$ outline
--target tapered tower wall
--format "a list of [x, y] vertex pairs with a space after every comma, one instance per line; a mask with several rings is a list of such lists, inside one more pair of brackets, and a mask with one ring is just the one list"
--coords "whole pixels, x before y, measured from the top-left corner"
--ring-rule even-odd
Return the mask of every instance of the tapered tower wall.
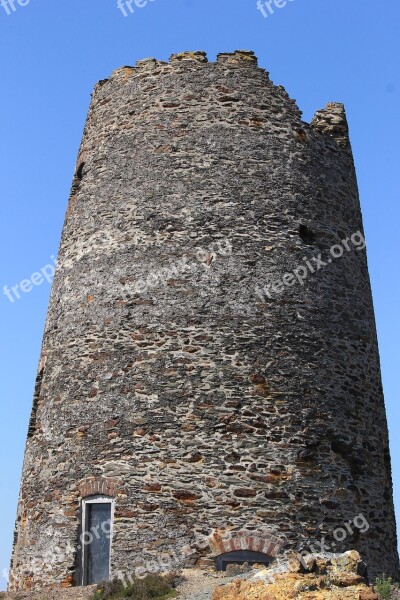
[[[344, 107], [329, 103], [308, 126], [283, 88], [274, 86], [251, 52], [220, 54], [216, 63], [207, 63], [204, 53], [183, 53], [164, 63], [151, 59], [118, 70], [95, 87], [81, 146], [65, 222], [45, 330], [26, 451], [17, 521], [10, 590], [79, 583], [81, 500], [98, 494], [115, 499], [110, 575], [131, 572], [166, 553], [193, 562], [239, 548], [259, 551], [268, 555], [319, 548], [323, 538], [333, 551], [358, 549], [373, 574], [395, 574], [398, 564], [387, 429], [375, 326], [357, 186]], [[342, 257], [331, 255], [333, 244], [344, 248]], [[348, 534], [340, 541], [333, 534], [340, 528]]]

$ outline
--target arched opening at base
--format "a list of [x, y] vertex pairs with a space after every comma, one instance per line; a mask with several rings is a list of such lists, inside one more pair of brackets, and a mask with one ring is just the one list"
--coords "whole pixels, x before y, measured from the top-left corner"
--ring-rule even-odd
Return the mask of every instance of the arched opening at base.
[[219, 571], [226, 571], [228, 565], [232, 564], [239, 565], [243, 565], [244, 563], [255, 564], [269, 565], [273, 560], [273, 558], [264, 553], [247, 550], [239, 550], [235, 551], [229, 552], [220, 555], [216, 557], [216, 569]]

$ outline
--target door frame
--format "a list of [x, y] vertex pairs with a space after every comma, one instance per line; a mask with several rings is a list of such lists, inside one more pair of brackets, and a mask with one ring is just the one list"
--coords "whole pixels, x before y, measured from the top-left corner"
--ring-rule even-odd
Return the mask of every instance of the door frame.
[[87, 532], [88, 509], [89, 505], [96, 504], [110, 504], [110, 518], [111, 522], [110, 527], [110, 533], [109, 544], [110, 548], [109, 571], [109, 577], [111, 577], [111, 554], [114, 524], [115, 499], [110, 497], [98, 495], [85, 498], [82, 501], [82, 537], [80, 540], [80, 546], [82, 559], [81, 563], [81, 585], [84, 586], [88, 585], [87, 580], [87, 573], [86, 569], [87, 565], [87, 544], [83, 544], [84, 535], [91, 532]]

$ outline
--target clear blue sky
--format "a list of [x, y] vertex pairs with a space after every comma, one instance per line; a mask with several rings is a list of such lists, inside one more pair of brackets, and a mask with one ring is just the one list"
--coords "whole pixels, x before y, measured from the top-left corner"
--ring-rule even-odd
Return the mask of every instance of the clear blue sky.
[[[399, 0], [380, 2], [361, 0], [293, 0], [266, 19], [256, 8], [256, 0], [154, 0], [125, 18], [118, 9], [115, 0], [30, 0], [24, 8], [15, 1], [18, 10], [10, 15], [0, 5], [1, 87], [0, 103], [1, 249], [0, 292], [5, 284], [12, 286], [44, 267], [57, 250], [77, 152], [93, 85], [120, 65], [134, 64], [137, 59], [152, 56], [166, 60], [172, 52], [204, 49], [213, 61], [218, 52], [252, 48], [276, 84], [283, 84], [302, 109], [306, 121], [329, 100], [346, 103], [360, 187], [381, 354], [384, 384], [390, 429], [397, 511], [400, 516], [400, 487], [398, 374], [399, 320], [399, 164], [399, 47], [400, 9]], [[0, 293], [2, 405], [0, 427], [0, 590], [5, 586], [1, 569], [8, 568], [22, 460], [49, 291], [47, 283], [33, 289], [13, 304]]]

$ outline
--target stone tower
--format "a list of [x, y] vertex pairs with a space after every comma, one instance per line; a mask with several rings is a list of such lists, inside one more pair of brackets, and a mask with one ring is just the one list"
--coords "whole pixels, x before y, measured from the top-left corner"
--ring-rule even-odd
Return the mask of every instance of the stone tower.
[[203, 52], [175, 54], [168, 63], [148, 59], [120, 69], [95, 87], [76, 167], [45, 330], [26, 449], [12, 563], [10, 590], [85, 584], [117, 575], [153, 571], [160, 565], [216, 561], [218, 567], [247, 558], [267, 562], [290, 551], [358, 549], [372, 574], [395, 574], [398, 568], [389, 447], [378, 351], [357, 184], [343, 105], [329, 103], [308, 125], [284, 89], [272, 83], [252, 52], [236, 51], [209, 64]]

